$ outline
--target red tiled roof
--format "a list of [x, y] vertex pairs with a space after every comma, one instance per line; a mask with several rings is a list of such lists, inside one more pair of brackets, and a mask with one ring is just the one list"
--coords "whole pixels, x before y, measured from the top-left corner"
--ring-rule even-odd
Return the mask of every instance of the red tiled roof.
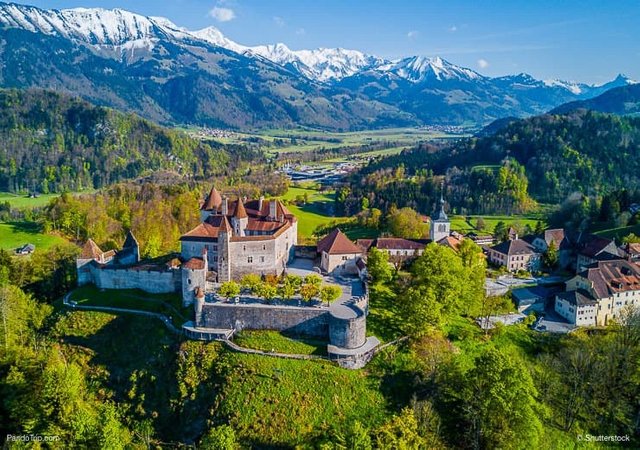
[[201, 209], [206, 211], [215, 210], [219, 209], [222, 203], [222, 198], [218, 191], [213, 186], [210, 192], [204, 202]]
[[203, 239], [208, 240], [217, 240], [220, 227], [213, 225], [208, 222], [205, 222], [200, 224], [193, 229], [181, 236], [180, 240], [199, 240]]
[[190, 259], [182, 266], [184, 267], [191, 270], [200, 270], [204, 269], [205, 265], [204, 259], [200, 258], [195, 258], [195, 257]]
[[390, 250], [398, 249], [403, 250], [407, 250], [411, 249], [416, 250], [425, 248], [425, 244], [410, 240], [402, 238], [393, 237], [383, 238], [385, 237], [377, 239], [375, 244], [377, 248], [381, 249]]
[[521, 239], [515, 240], [508, 240], [494, 246], [490, 248], [499, 253], [507, 255], [522, 254], [531, 254], [536, 253], [535, 248], [529, 243]]
[[103, 252], [92, 239], [88, 239], [84, 245], [80, 254], [80, 258], [85, 259], [98, 259], [102, 256]]
[[595, 263], [579, 274], [580, 277], [587, 278], [592, 284], [597, 298], [606, 298], [617, 292], [636, 291], [640, 290], [640, 267], [623, 260], [615, 260], [613, 261], [603, 261]]
[[456, 238], [452, 236], [448, 236], [441, 239], [437, 242], [437, 244], [446, 246], [456, 251], [458, 251], [459, 247], [461, 243], [461, 240]]
[[348, 237], [337, 228], [317, 243], [317, 249], [318, 253], [325, 252], [329, 254], [358, 254], [362, 253], [362, 249], [354, 244]]
[[244, 206], [241, 200], [239, 199], [238, 199], [235, 210], [234, 217], [241, 219], [244, 218], [248, 218], [248, 216]]

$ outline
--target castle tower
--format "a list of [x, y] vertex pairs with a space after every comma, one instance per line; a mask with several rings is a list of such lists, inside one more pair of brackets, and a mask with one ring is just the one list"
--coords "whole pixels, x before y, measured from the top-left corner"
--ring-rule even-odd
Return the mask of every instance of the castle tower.
[[234, 235], [243, 237], [248, 224], [248, 216], [242, 200], [239, 198], [237, 202], [237, 206], [234, 215], [231, 220], [231, 222], [234, 231]]
[[220, 194], [213, 185], [211, 190], [207, 196], [202, 206], [200, 211], [201, 215], [201, 221], [203, 222], [212, 214], [216, 214], [220, 210], [222, 203], [222, 198]]
[[206, 279], [208, 271], [208, 260], [206, 247], [204, 247], [201, 259], [197, 257], [192, 258], [184, 263], [181, 268], [182, 288], [182, 302], [184, 307], [190, 306], [197, 298], [197, 294], [199, 290], [204, 294], [206, 285]]
[[218, 233], [218, 262], [217, 266], [218, 282], [222, 283], [231, 280], [230, 242], [232, 235], [232, 229], [226, 216], [223, 216], [221, 224]]
[[140, 254], [139, 245], [136, 238], [130, 230], [127, 234], [125, 241], [121, 250], [117, 252], [116, 257], [116, 262], [121, 265], [132, 265], [138, 263], [140, 260]]
[[441, 191], [440, 206], [439, 210], [434, 215], [431, 220], [430, 229], [430, 238], [432, 242], [437, 242], [444, 238], [448, 237], [450, 234], [450, 222], [444, 210], [445, 202], [443, 195], [444, 189], [444, 184]]

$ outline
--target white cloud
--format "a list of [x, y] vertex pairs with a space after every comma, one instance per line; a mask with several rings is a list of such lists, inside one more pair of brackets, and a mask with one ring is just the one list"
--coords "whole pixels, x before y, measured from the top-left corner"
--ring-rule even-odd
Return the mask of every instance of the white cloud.
[[482, 58], [477, 61], [477, 63], [479, 68], [484, 69], [488, 67], [489, 66], [489, 62], [486, 60]]
[[274, 16], [273, 19], [274, 23], [279, 27], [281, 28], [285, 26], [285, 21], [282, 17], [276, 16]]
[[458, 29], [459, 28], [455, 25], [453, 25], [447, 30], [450, 32], [456, 32]]
[[209, 16], [220, 22], [227, 22], [232, 20], [236, 17], [235, 13], [232, 9], [215, 6], [214, 8], [209, 11]]
[[306, 34], [306, 30], [304, 28], [300, 28], [296, 30], [295, 34], [301, 36], [301, 35], [305, 35]]
[[411, 40], [416, 39], [419, 35], [419, 31], [414, 30], [407, 32], [407, 38]]

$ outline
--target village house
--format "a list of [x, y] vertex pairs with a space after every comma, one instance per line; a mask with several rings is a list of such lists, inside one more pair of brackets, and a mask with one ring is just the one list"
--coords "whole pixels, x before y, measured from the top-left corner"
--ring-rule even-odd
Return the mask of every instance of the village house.
[[569, 267], [572, 261], [572, 245], [567, 234], [564, 229], [546, 229], [541, 235], [537, 236], [533, 239], [532, 244], [539, 253], [545, 253], [553, 243], [553, 245], [558, 253], [558, 266], [561, 268], [565, 268]]
[[584, 270], [589, 266], [599, 261], [614, 260], [619, 258], [617, 246], [613, 240], [586, 233], [579, 233], [576, 237], [573, 244], [576, 254], [576, 272], [580, 272]]
[[28, 255], [32, 254], [35, 250], [35, 245], [33, 244], [27, 243], [29, 244], [24, 244], [23, 246], [19, 247], [15, 250], [15, 253], [19, 255]]
[[536, 247], [527, 241], [522, 239], [516, 239], [512, 240], [508, 240], [489, 248], [488, 253], [489, 262], [495, 265], [506, 267], [508, 271], [515, 272], [521, 270], [530, 271], [536, 271], [540, 269], [541, 265], [541, 254]]
[[603, 326], [608, 324], [611, 319], [618, 317], [621, 311], [627, 307], [636, 308], [640, 307], [640, 267], [626, 260], [619, 259], [593, 263], [566, 282], [566, 293], [556, 295], [555, 310], [571, 323], [581, 326], [586, 325], [592, 325]]
[[320, 268], [324, 273], [345, 274], [358, 274], [362, 269], [357, 268], [357, 261], [363, 257], [363, 249], [354, 243], [340, 230], [337, 228], [330, 233], [318, 242], [317, 247], [317, 252], [320, 257]]

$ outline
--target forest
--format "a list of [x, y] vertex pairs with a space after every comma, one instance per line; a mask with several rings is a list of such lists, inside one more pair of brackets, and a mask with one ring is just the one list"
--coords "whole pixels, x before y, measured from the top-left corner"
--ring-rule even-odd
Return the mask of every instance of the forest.
[[222, 146], [198, 141], [181, 132], [161, 127], [132, 114], [126, 114], [107, 108], [97, 106], [68, 95], [39, 90], [0, 90], [0, 191], [41, 193], [90, 190], [128, 179], [132, 179], [158, 171], [170, 171], [187, 178], [194, 178], [226, 172], [231, 156]]
[[361, 197], [367, 197], [370, 204], [385, 211], [393, 204], [398, 207], [409, 206], [423, 213], [430, 213], [439, 194], [438, 186], [444, 182], [446, 197], [452, 211], [462, 214], [509, 214], [527, 211], [539, 203], [559, 204], [573, 194], [580, 193], [588, 197], [601, 197], [609, 192], [624, 188], [632, 191], [640, 188], [640, 119], [579, 110], [565, 115], [545, 115], [519, 120], [502, 121], [480, 137], [460, 140], [449, 145], [426, 143], [396, 155], [376, 159], [353, 175], [339, 197], [339, 207], [348, 213], [358, 212]]

